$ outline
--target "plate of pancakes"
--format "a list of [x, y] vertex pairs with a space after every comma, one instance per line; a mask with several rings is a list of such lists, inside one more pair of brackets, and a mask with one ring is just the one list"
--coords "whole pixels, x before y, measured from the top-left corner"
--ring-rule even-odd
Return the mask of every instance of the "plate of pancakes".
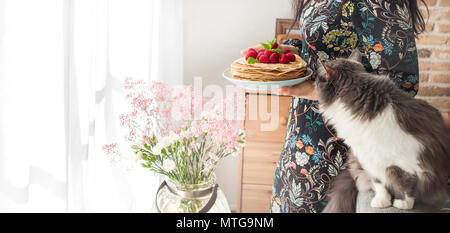
[[296, 61], [285, 64], [280, 63], [276, 64], [268, 64], [262, 63], [248, 64], [244, 57], [235, 61], [231, 64], [231, 68], [223, 72], [223, 77], [232, 83], [245, 89], [262, 90], [275, 90], [283, 86], [293, 86], [303, 82], [309, 79], [313, 73], [311, 69], [308, 68], [306, 63], [300, 56], [296, 55]]

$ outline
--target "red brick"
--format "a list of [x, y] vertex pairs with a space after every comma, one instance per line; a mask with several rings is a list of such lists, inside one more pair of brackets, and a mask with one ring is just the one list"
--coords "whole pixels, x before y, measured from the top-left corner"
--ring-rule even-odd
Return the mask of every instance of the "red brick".
[[428, 86], [421, 86], [419, 89], [419, 95], [422, 96], [449, 96], [450, 94], [450, 87], [446, 87]]
[[437, 83], [450, 83], [450, 73], [446, 73], [444, 74], [433, 74], [429, 76], [432, 82]]
[[446, 20], [450, 20], [450, 11], [446, 10], [448, 11], [440, 10], [441, 11], [435, 10], [431, 11], [430, 9], [430, 19], [433, 19], [439, 22], [439, 21]]
[[450, 1], [448, 0], [441, 0], [439, 6], [450, 7]]
[[433, 57], [438, 58], [446, 59], [450, 59], [450, 51], [448, 50], [435, 50], [435, 52], [433, 56]]
[[438, 61], [440, 62], [430, 61], [425, 61], [421, 60], [420, 62], [419, 60], [419, 69], [422, 71], [450, 71], [450, 62], [446, 62]]
[[439, 32], [442, 33], [450, 33], [450, 24], [439, 24]]
[[447, 36], [435, 35], [424, 34], [420, 35], [418, 40], [417, 41], [418, 44], [427, 45], [450, 45], [450, 38]]
[[441, 99], [425, 99], [426, 101], [436, 108], [441, 109], [450, 109], [450, 98], [443, 98]]
[[428, 12], [426, 8], [423, 7], [419, 9], [426, 22], [430, 23], [431, 22], [440, 22], [443, 20], [450, 20], [450, 9], [448, 8], [428, 9]]

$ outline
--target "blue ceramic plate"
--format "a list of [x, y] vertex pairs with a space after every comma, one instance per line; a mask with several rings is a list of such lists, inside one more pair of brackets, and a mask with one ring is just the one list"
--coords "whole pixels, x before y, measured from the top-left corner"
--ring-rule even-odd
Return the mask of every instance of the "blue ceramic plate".
[[278, 81], [269, 81], [265, 82], [259, 81], [249, 81], [245, 80], [233, 79], [229, 69], [224, 72], [223, 73], [223, 77], [232, 83], [238, 86], [246, 89], [259, 90], [278, 90], [280, 87], [285, 86], [293, 86], [303, 82], [307, 80], [311, 76], [313, 72], [310, 68], [309, 69], [308, 67], [306, 76], [305, 76], [290, 80]]

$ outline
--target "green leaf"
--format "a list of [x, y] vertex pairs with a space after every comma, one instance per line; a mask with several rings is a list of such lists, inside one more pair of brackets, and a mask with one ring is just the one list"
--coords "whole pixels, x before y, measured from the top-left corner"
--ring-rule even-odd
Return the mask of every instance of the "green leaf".
[[270, 49], [271, 51], [281, 54], [283, 54], [283, 50], [279, 49]]
[[272, 49], [272, 48], [276, 42], [276, 39], [271, 40], [273, 41], [268, 41], [268, 43], [267, 44], [271, 47], [268, 49]]
[[273, 47], [268, 44], [262, 43], [259, 44], [261, 45], [265, 48], [263, 49], [269, 50]]
[[260, 61], [259, 60], [252, 57], [249, 57], [247, 61], [249, 65], [250, 64], [260, 63]]
[[273, 49], [272, 48], [274, 44], [274, 41], [268, 41], [267, 45], [268, 44], [269, 45], [269, 49]]

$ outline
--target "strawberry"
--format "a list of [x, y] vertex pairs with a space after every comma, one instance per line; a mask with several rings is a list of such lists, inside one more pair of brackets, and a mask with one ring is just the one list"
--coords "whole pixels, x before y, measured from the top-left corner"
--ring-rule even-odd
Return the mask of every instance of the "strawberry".
[[247, 55], [246, 54], [245, 58], [247, 61], [249, 57], [257, 58], [258, 54], [257, 55], [256, 51], [249, 51]]
[[286, 55], [290, 61], [291, 62], [295, 62], [296, 60], [296, 56], [295, 55], [291, 53], [287, 53]]
[[261, 63], [265, 63], [266, 64], [270, 63], [269, 57], [265, 56], [267, 55], [261, 55], [259, 60]]
[[279, 43], [275, 42], [271, 49], [277, 49], [278, 48], [278, 44]]
[[274, 53], [269, 57], [270, 63], [274, 63], [275, 64], [280, 63], [280, 57], [278, 53]]
[[249, 54], [252, 50], [253, 51], [257, 53], [257, 51], [253, 48], [249, 48], [248, 51]]
[[290, 60], [286, 54], [282, 54], [284, 55], [281, 55], [281, 57], [280, 61], [282, 64], [286, 64], [290, 63]]
[[288, 49], [283, 49], [283, 54], [291, 53], [292, 52]]
[[270, 56], [275, 52], [269, 51], [271, 50], [266, 50], [264, 54], [266, 56], [269, 58], [270, 58]]

